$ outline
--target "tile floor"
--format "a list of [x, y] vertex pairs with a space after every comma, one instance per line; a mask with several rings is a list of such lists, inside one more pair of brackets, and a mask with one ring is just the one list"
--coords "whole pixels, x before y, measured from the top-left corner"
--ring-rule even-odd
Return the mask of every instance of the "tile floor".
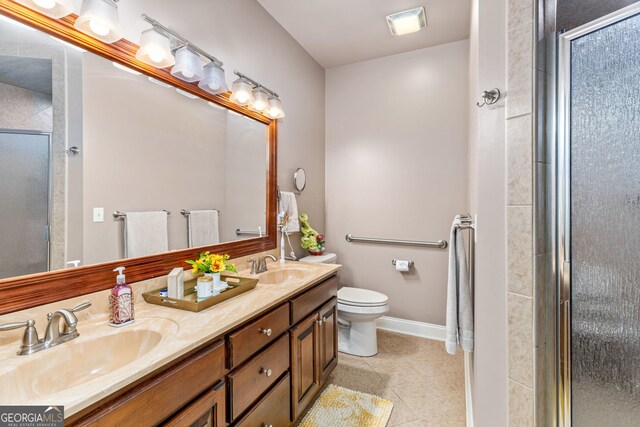
[[463, 356], [461, 352], [453, 356], [446, 353], [443, 342], [426, 339], [379, 330], [378, 335], [379, 352], [375, 357], [363, 358], [340, 353], [338, 365], [332, 374], [328, 382], [358, 391], [370, 393], [389, 399], [394, 403], [394, 408], [387, 427], [420, 427], [424, 426], [433, 427], [465, 426], [465, 405]]

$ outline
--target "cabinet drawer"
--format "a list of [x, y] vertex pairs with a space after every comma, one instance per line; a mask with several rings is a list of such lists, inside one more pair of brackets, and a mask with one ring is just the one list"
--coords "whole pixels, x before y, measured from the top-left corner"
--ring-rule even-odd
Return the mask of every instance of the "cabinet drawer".
[[289, 367], [289, 340], [288, 335], [283, 335], [281, 338], [253, 358], [244, 366], [229, 375], [230, 405], [231, 422], [234, 420], [244, 411], [279, 378]]
[[318, 285], [296, 298], [290, 301], [291, 313], [291, 324], [294, 325], [318, 308], [333, 297], [337, 296], [337, 289], [338, 281], [336, 276], [333, 277]]
[[176, 414], [170, 419], [163, 423], [161, 427], [179, 427], [188, 426], [192, 427], [203, 426], [223, 426], [225, 422], [225, 402], [226, 398], [225, 393], [224, 381], [220, 381], [215, 387], [206, 392]]
[[171, 416], [176, 409], [182, 407], [207, 389], [213, 387], [224, 375], [225, 370], [224, 365], [225, 355], [223, 342], [219, 341], [169, 368], [157, 376], [153, 377], [120, 396], [114, 401], [105, 403], [95, 412], [73, 424], [78, 425], [107, 426], [131, 426], [156, 425]]
[[229, 369], [238, 365], [286, 331], [289, 327], [289, 313], [287, 304], [286, 303], [273, 311], [255, 320], [228, 336], [229, 350]]
[[290, 375], [286, 374], [278, 383], [266, 396], [262, 398], [254, 408], [237, 424], [237, 427], [262, 427], [267, 426], [282, 427], [291, 425], [290, 416]]

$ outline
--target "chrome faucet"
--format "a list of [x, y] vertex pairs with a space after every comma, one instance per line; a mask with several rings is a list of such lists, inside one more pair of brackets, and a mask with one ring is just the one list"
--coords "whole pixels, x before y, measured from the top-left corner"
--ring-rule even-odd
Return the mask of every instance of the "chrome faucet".
[[[87, 308], [92, 305], [89, 301], [76, 306], [69, 310], [61, 309], [47, 315], [49, 325], [47, 325], [44, 339], [39, 339], [34, 320], [31, 319], [24, 322], [17, 322], [0, 325], [0, 331], [4, 331], [26, 327], [18, 355], [29, 355], [71, 340], [76, 338], [80, 335], [77, 330], [77, 318], [74, 313]], [[61, 333], [60, 328], [60, 320], [64, 318], [64, 325]]]
[[268, 254], [260, 258], [254, 259], [250, 259], [247, 261], [251, 263], [251, 269], [250, 274], [257, 274], [268, 271], [266, 259], [269, 258], [274, 261], [277, 261], [277, 259], [274, 255]]

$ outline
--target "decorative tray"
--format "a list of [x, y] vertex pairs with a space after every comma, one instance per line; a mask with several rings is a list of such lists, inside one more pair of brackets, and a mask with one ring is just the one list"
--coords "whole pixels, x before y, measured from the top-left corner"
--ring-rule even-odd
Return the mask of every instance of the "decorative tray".
[[144, 300], [148, 303], [170, 307], [195, 312], [199, 312], [217, 304], [255, 288], [258, 282], [258, 278], [251, 278], [227, 275], [222, 274], [220, 279], [228, 283], [228, 287], [219, 294], [210, 297], [201, 301], [197, 301], [196, 287], [197, 279], [190, 280], [184, 282], [184, 289], [185, 294], [184, 299], [177, 299], [159, 296], [160, 289], [153, 290], [142, 294]]

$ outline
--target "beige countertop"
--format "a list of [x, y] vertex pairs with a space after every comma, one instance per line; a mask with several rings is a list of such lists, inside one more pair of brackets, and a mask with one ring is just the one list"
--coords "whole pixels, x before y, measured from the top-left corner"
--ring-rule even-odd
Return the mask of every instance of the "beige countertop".
[[74, 414], [198, 347], [223, 335], [237, 326], [337, 272], [339, 265], [288, 262], [283, 266], [269, 262], [269, 272], [296, 268], [305, 270], [305, 278], [278, 284], [258, 284], [256, 288], [198, 313], [180, 310], [146, 303], [140, 296], [142, 292], [166, 286], [166, 276], [134, 284], [133, 288], [136, 295], [134, 324], [120, 328], [108, 327], [107, 297], [110, 291], [104, 291], [2, 316], [0, 323], [35, 319], [39, 335], [43, 338], [46, 322], [46, 313], [61, 308], [69, 308], [83, 301], [92, 301], [92, 307], [78, 313], [78, 338], [55, 347], [27, 356], [16, 355], [24, 329], [4, 333], [0, 338], [0, 357], [3, 361], [0, 371], [3, 386], [0, 392], [0, 404], [29, 405], [65, 405], [65, 418]]

